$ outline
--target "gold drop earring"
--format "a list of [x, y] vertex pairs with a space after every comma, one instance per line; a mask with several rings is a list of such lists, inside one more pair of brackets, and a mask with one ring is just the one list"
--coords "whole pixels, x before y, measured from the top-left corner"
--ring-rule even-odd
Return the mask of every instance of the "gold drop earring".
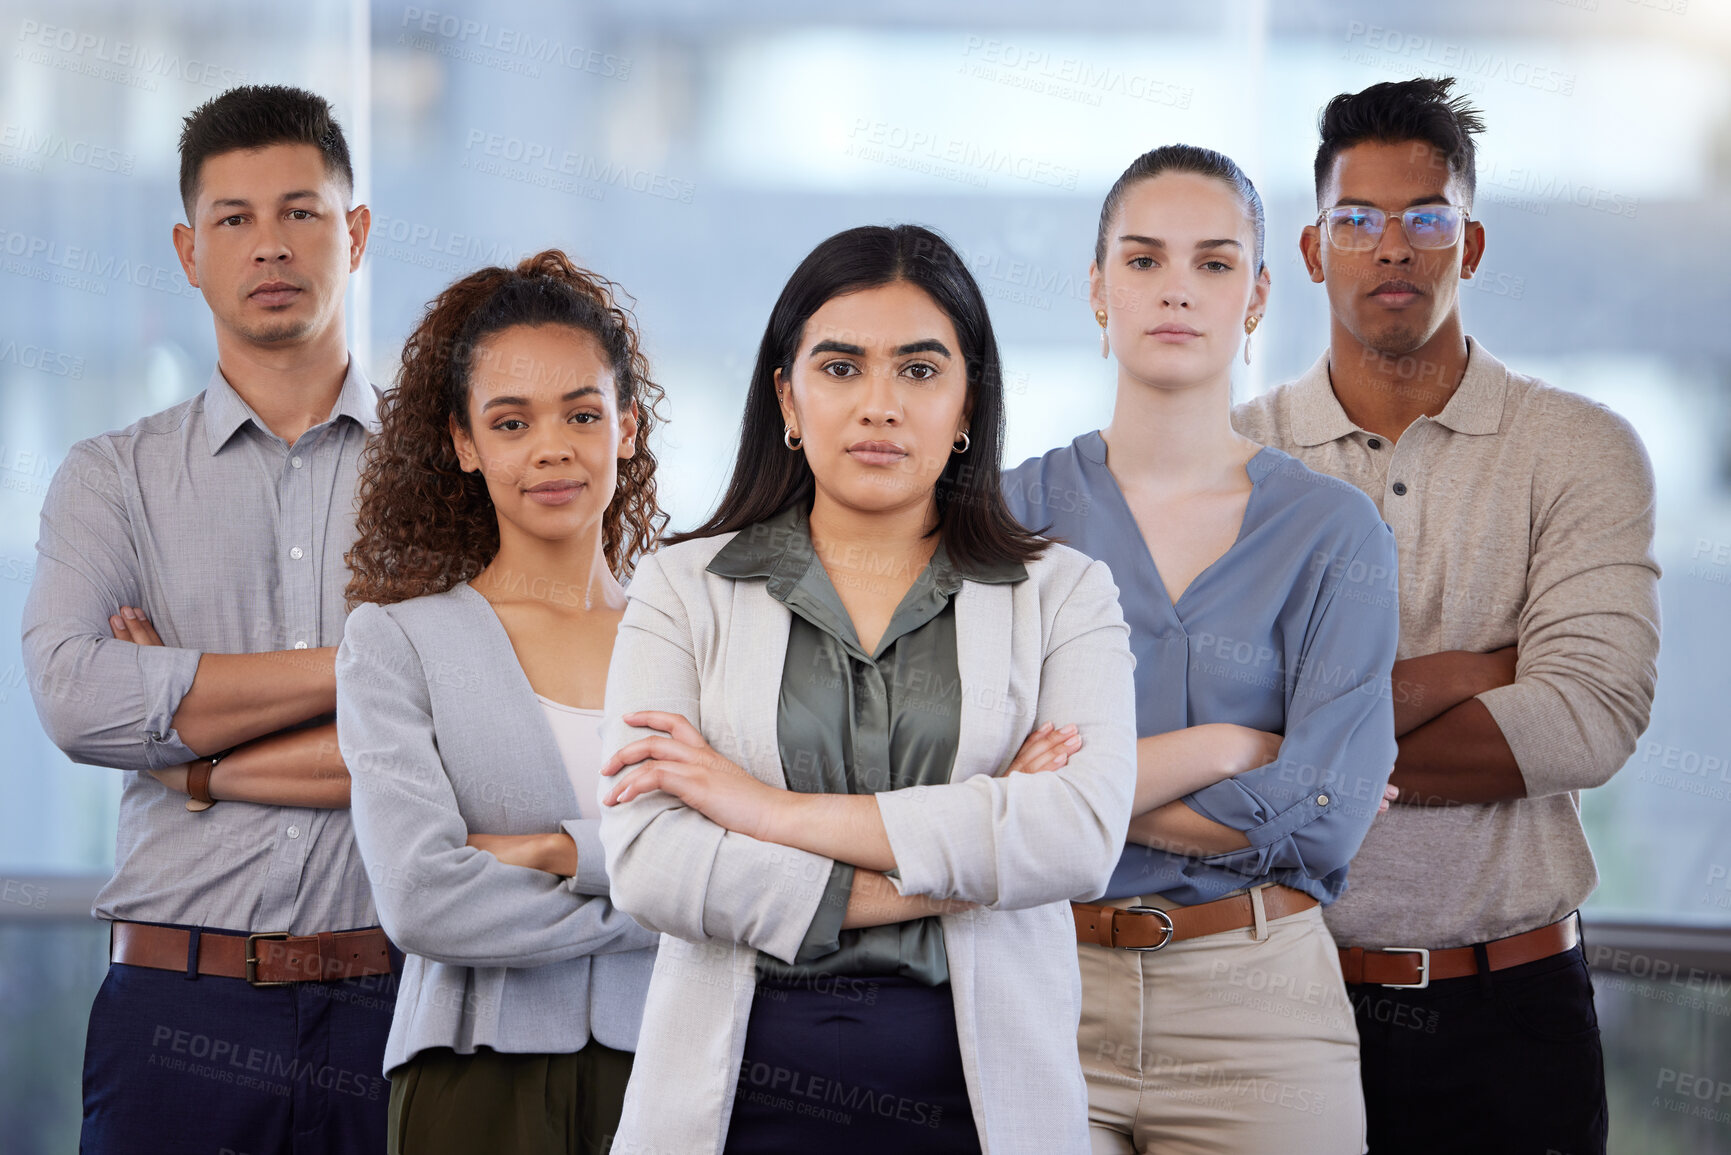
[[1106, 329], [1107, 321], [1107, 315], [1105, 310], [1101, 309], [1095, 312], [1096, 319], [1101, 328], [1100, 341], [1101, 355], [1103, 359], [1110, 357], [1110, 347]]
[[1245, 321], [1246, 340], [1244, 344], [1243, 359], [1245, 364], [1249, 365], [1251, 361], [1251, 336], [1260, 323], [1260, 315], [1250, 315]]

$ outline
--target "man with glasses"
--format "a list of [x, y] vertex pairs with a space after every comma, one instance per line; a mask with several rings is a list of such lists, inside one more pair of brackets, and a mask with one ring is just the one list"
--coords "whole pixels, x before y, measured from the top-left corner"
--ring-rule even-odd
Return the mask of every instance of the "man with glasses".
[[1598, 880], [1579, 816], [1579, 790], [1602, 784], [1624, 764], [1649, 719], [1659, 640], [1653, 475], [1642, 443], [1626, 421], [1602, 406], [1508, 369], [1463, 332], [1458, 292], [1485, 254], [1485, 227], [1471, 217], [1478, 115], [1445, 79], [1411, 79], [1338, 96], [1324, 108], [1315, 171], [1319, 218], [1302, 232], [1301, 250], [1312, 281], [1325, 285], [1331, 309], [1330, 347], [1306, 375], [1236, 409], [1238, 430], [1362, 488], [1377, 502], [1398, 543], [1401, 638], [1393, 675], [1398, 803], [1374, 825], [1353, 862], [1350, 888], [1327, 912], [1361, 1035], [1370, 1150], [1374, 1152], [1604, 1152], [1608, 1122], [1598, 1027], [1575, 912]]

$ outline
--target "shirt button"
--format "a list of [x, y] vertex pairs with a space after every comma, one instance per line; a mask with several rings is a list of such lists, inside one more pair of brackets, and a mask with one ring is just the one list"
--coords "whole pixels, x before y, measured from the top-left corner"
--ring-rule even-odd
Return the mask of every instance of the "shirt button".
[[[297, 546], [290, 549], [289, 553], [291, 558], [298, 560], [303, 557], [303, 550]], [[1399, 492], [1404, 492], [1404, 489], [1400, 489]]]
[[1316, 799], [1317, 804], [1321, 806], [1325, 806], [1329, 804], [1329, 797], [1325, 794], [1319, 794]]
[[1391, 487], [1394, 494], [1398, 496], [1407, 494], [1407, 487], [1405, 483], [1397, 481]]
[[[1367, 440], [1368, 447], [1373, 450], [1377, 450], [1382, 447], [1382, 443], [1380, 439], [1372, 437]], [[298, 468], [298, 459], [297, 457], [296, 462]]]
[[297, 649], [308, 649], [308, 643], [303, 640], [301, 641], [297, 641], [294, 648]]
[[303, 463], [301, 457], [297, 455], [291, 458], [291, 464], [293, 468], [298, 469], [302, 468]]
[[292, 825], [287, 828], [285, 832], [288, 838], [292, 839], [296, 839], [301, 835], [298, 826]]

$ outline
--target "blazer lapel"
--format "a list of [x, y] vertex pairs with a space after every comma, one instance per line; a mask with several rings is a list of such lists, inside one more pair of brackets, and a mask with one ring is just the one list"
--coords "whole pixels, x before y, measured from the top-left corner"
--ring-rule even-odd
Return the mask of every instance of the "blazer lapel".
[[[1024, 735], [1011, 733], [1017, 727], [1006, 724], [1006, 717], [1019, 714], [1028, 708], [1010, 700], [1013, 594], [1014, 585], [964, 580], [954, 599], [961, 696], [957, 756], [952, 773], [952, 782], [980, 773], [993, 774], [1004, 766]], [[1005, 745], [1013, 737], [1016, 745]]]
[[706, 739], [759, 779], [778, 788], [787, 787], [778, 747], [778, 717], [780, 690], [790, 629], [791, 611], [769, 594], [762, 580], [732, 582], [730, 635], [724, 642], [723, 683], [720, 696], [725, 705], [722, 733], [713, 732], [710, 724], [704, 726]]
[[[557, 790], [562, 788], [578, 806], [577, 815], [597, 818], [595, 800], [578, 800], [544, 709], [523, 670], [502, 622], [483, 595], [466, 582], [454, 588], [463, 622], [453, 633], [491, 675], [485, 684], [492, 699], [483, 707], [478, 703], [467, 723], [488, 732], [502, 726], [521, 728], [518, 735], [532, 750], [532, 765], [521, 769], [524, 776]], [[481, 749], [500, 749], [506, 746], [489, 738], [481, 744]]]

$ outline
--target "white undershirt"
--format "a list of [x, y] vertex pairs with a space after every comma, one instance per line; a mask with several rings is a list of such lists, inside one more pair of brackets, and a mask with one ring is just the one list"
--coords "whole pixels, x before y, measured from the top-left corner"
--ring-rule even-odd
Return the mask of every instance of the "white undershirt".
[[579, 817], [591, 817], [591, 811], [597, 811], [601, 758], [602, 710], [576, 708], [559, 703], [537, 694], [561, 755], [566, 773], [573, 786], [579, 805]]

